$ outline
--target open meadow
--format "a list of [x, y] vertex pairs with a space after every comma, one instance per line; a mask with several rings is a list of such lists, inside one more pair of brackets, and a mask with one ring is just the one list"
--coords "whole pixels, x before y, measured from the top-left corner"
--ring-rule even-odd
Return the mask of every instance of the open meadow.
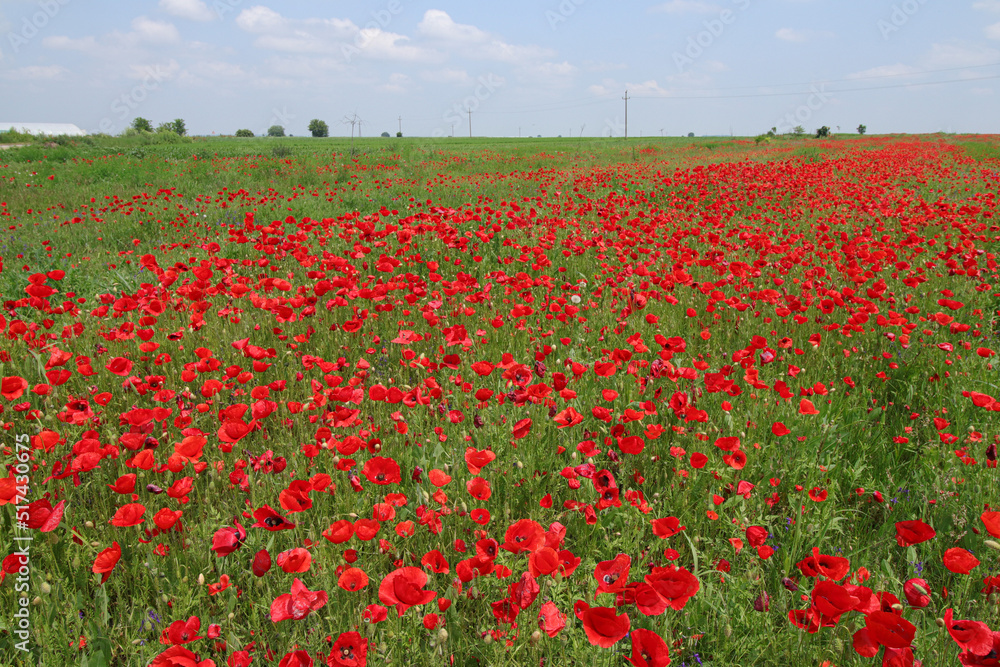
[[31, 145], [0, 151], [0, 434], [6, 471], [0, 479], [0, 664], [106, 667], [453, 665], [511, 666], [1000, 665], [1000, 384], [996, 354], [1000, 349], [1000, 137], [924, 135], [753, 139], [203, 139], [160, 146], [127, 138]]

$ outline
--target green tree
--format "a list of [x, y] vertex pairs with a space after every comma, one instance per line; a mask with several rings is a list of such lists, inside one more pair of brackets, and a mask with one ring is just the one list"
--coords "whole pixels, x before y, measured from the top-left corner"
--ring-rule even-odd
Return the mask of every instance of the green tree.
[[314, 119], [309, 122], [308, 129], [314, 137], [329, 137], [329, 129], [327, 123], [318, 119]]
[[857, 131], [859, 135], [863, 135], [867, 132], [867, 128], [864, 124], [860, 124], [857, 129]]
[[383, 138], [390, 138], [391, 135], [387, 131], [383, 131], [380, 136]]
[[402, 138], [403, 137], [403, 133], [400, 131], [399, 130], [396, 134], [397, 139], [398, 138]]
[[131, 127], [138, 132], [153, 132], [153, 127], [150, 121], [142, 117], [137, 117], [132, 121]]
[[235, 134], [236, 137], [247, 138], [251, 138], [255, 136], [251, 130], [247, 129], [238, 129]]
[[822, 126], [821, 128], [817, 129], [816, 134], [816, 138], [824, 138], [829, 136], [830, 130], [829, 126]]
[[187, 132], [185, 121], [179, 118], [174, 120], [170, 123], [171, 129], [176, 133], [181, 136], [185, 136]]
[[272, 125], [268, 130], [267, 135], [270, 137], [285, 137], [285, 130], [282, 126], [278, 125]]
[[803, 126], [799, 125], [794, 128], [793, 129], [793, 134], [799, 136], [804, 134], [805, 130]]

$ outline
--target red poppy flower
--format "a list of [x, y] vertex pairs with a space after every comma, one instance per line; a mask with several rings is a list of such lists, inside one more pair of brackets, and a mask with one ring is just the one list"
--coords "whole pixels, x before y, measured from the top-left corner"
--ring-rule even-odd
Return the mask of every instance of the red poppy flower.
[[500, 547], [514, 554], [534, 551], [544, 543], [544, 536], [545, 532], [541, 525], [534, 521], [526, 519], [522, 519], [511, 525], [505, 533], [505, 541]]
[[496, 456], [494, 452], [488, 449], [484, 450], [477, 450], [471, 447], [466, 447], [465, 458], [470, 475], [479, 475], [481, 469], [494, 460]]
[[420, 568], [412, 567], [403, 567], [392, 572], [383, 579], [379, 588], [379, 599], [383, 604], [396, 607], [398, 616], [402, 616], [408, 608], [426, 604], [435, 598], [437, 594], [433, 591], [423, 590], [429, 578]]
[[180, 645], [205, 638], [197, 634], [201, 624], [199, 616], [190, 616], [186, 621], [178, 620], [173, 622], [166, 628], [162, 631], [160, 642], [164, 644]]
[[372, 483], [379, 485], [399, 484], [401, 481], [401, 471], [399, 465], [394, 459], [386, 457], [374, 457], [368, 460], [362, 470], [362, 474]]
[[327, 603], [328, 597], [326, 591], [309, 591], [301, 580], [295, 577], [289, 594], [282, 594], [275, 599], [270, 608], [270, 619], [276, 623], [287, 620], [302, 620], [311, 612], [321, 608]]
[[853, 634], [852, 641], [853, 647], [857, 653], [863, 657], [871, 658], [876, 656], [880, 649], [880, 645], [876, 642], [872, 640], [867, 627], [862, 627]]
[[575, 603], [574, 610], [577, 617], [582, 623], [587, 637], [591, 644], [604, 648], [610, 648], [628, 634], [630, 627], [630, 620], [627, 614], [616, 615], [614, 608], [606, 607], [591, 607], [585, 602], [581, 600]]
[[657, 633], [641, 628], [637, 628], [631, 632], [632, 649], [631, 654], [627, 659], [634, 667], [665, 667], [670, 664], [669, 651], [666, 643]]
[[1000, 511], [984, 511], [981, 516], [981, 519], [986, 529], [993, 537], [1000, 538]]
[[126, 495], [134, 493], [137, 476], [135, 473], [119, 476], [114, 485], [107, 485], [108, 488], [119, 494]]
[[919, 578], [911, 578], [904, 583], [904, 596], [911, 607], [916, 608], [925, 608], [930, 602], [930, 587], [926, 580]]
[[466, 485], [467, 491], [472, 497], [480, 501], [485, 502], [491, 497], [492, 493], [491, 487], [489, 481], [481, 477], [477, 476], [467, 481]]
[[623, 590], [628, 582], [629, 572], [631, 564], [631, 556], [620, 552], [613, 560], [597, 562], [593, 575], [599, 584], [594, 596], [601, 593], [617, 593]]
[[428, 479], [431, 483], [433, 485], [440, 488], [445, 486], [450, 483], [453, 477], [438, 469], [433, 469], [428, 472]]
[[21, 397], [29, 385], [27, 380], [19, 376], [10, 376], [3, 378], [0, 382], [0, 393], [7, 401], [14, 401]]
[[266, 548], [258, 551], [254, 557], [251, 568], [254, 575], [259, 578], [264, 576], [270, 570], [272, 563], [271, 556]]
[[53, 532], [59, 525], [64, 515], [65, 500], [61, 501], [53, 508], [46, 497], [28, 504], [29, 518], [27, 522], [28, 527], [32, 529], [37, 529], [41, 532]]
[[354, 523], [348, 520], [342, 519], [331, 524], [327, 529], [323, 531], [322, 535], [332, 543], [337, 544], [347, 542], [354, 534]]
[[677, 534], [681, 531], [685, 530], [685, 526], [681, 526], [677, 517], [670, 516], [651, 521], [654, 535], [662, 539], [665, 539]]
[[118, 509], [112, 519], [108, 522], [115, 526], [122, 527], [128, 527], [137, 525], [143, 523], [143, 515], [146, 510], [145, 506], [139, 503], [133, 503], [124, 505]]
[[338, 580], [338, 586], [342, 589], [346, 591], [352, 592], [360, 590], [366, 587], [369, 583], [369, 579], [366, 573], [362, 569], [352, 567], [346, 569], [340, 576]]
[[848, 559], [819, 553], [819, 549], [814, 547], [811, 556], [795, 564], [806, 577], [825, 577], [833, 581], [839, 581], [846, 577], [850, 570], [850, 563]]
[[827, 580], [821, 580], [814, 586], [811, 597], [812, 609], [820, 615], [819, 621], [821, 625], [831, 625], [837, 623], [841, 615], [856, 608], [860, 603], [860, 599], [850, 593], [846, 587]]
[[771, 428], [772, 432], [776, 437], [780, 437], [788, 434], [790, 431], [784, 423], [779, 421], [773, 423]]
[[521, 609], [526, 609], [531, 606], [540, 591], [540, 587], [535, 578], [528, 572], [524, 572], [518, 581], [513, 583], [508, 586], [508, 598]]
[[439, 550], [433, 550], [424, 554], [421, 560], [421, 565], [426, 568], [435, 573], [442, 574], [448, 573], [450, 568], [448, 563]]
[[740, 438], [730, 436], [732, 437], [723, 437], [719, 438], [715, 441], [715, 445], [721, 450], [732, 453], [740, 449], [741, 443]]
[[171, 510], [167, 508], [163, 508], [153, 516], [153, 521], [161, 532], [167, 532], [176, 525], [183, 514], [182, 510]]
[[101, 551], [96, 557], [92, 568], [92, 572], [102, 574], [101, 585], [105, 583], [113, 570], [121, 558], [122, 552], [118, 542], [113, 542], [112, 546]]
[[532, 424], [532, 420], [529, 418], [523, 418], [514, 425], [512, 434], [515, 439], [520, 439], [525, 437], [530, 431]]
[[246, 531], [239, 522], [234, 522], [234, 527], [227, 527], [217, 530], [213, 536], [211, 550], [215, 551], [218, 557], [224, 557], [229, 555], [241, 547], [247, 536]]
[[567, 616], [558, 610], [554, 602], [550, 601], [546, 601], [540, 608], [538, 616], [538, 627], [550, 637], [555, 637], [566, 626]]
[[133, 363], [129, 359], [122, 357], [115, 357], [110, 359], [105, 367], [109, 372], [123, 377], [127, 375], [131, 372]]
[[921, 520], [915, 520], [896, 522], [897, 542], [898, 546], [903, 547], [907, 547], [927, 541], [935, 537], [936, 533], [933, 528]]
[[651, 573], [645, 576], [645, 582], [650, 585], [659, 596], [672, 608], [679, 611], [686, 605], [688, 600], [700, 590], [700, 582], [697, 577], [684, 568], [671, 565], [666, 567], [654, 567]]
[[993, 648], [993, 634], [986, 623], [970, 620], [953, 620], [953, 609], [949, 608], [945, 612], [943, 620], [951, 637], [962, 650], [980, 656], [988, 655]]
[[183, 646], [173, 646], [152, 659], [149, 667], [215, 667], [215, 662], [210, 659], [200, 660], [199, 656]]
[[313, 662], [312, 658], [306, 650], [297, 650], [287, 653], [280, 661], [277, 667], [313, 667]]
[[819, 414], [819, 412], [812, 402], [808, 399], [802, 398], [800, 402], [799, 413], [805, 415], [814, 415]]
[[955, 547], [947, 549], [943, 556], [943, 562], [946, 568], [953, 573], [962, 574], [968, 574], [981, 563], [972, 553], [965, 549]]
[[267, 505], [265, 505], [252, 512], [256, 522], [250, 527], [262, 527], [269, 531], [287, 530], [295, 527], [295, 524], [288, 521]]
[[866, 621], [866, 626], [869, 636], [872, 641], [888, 648], [901, 649], [910, 646], [915, 635], [915, 626], [897, 614], [880, 610], [868, 614]]
[[301, 573], [309, 570], [312, 561], [312, 557], [308, 550], [298, 547], [278, 554], [276, 558], [276, 563], [285, 573]]
[[355, 631], [342, 633], [333, 644], [327, 663], [328, 667], [365, 667], [368, 647], [368, 640]]

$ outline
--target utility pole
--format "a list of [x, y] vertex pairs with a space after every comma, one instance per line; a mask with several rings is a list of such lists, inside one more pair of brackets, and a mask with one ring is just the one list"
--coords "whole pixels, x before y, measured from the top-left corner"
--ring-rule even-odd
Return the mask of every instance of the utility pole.
[[470, 140], [472, 137], [472, 110], [470, 109], [468, 110], [469, 120], [469, 134]]
[[625, 102], [625, 138], [627, 141], [628, 135], [628, 102], [629, 98], [627, 89], [623, 98]]
[[401, 115], [398, 120], [399, 120], [399, 132], [400, 136], [402, 134], [401, 123], [402, 120]]

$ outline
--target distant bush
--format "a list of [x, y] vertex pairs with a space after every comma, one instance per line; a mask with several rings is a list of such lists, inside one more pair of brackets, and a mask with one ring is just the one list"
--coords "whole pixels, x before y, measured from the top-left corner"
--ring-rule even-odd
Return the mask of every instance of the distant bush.
[[0, 144], [23, 143], [32, 143], [38, 139], [34, 136], [25, 132], [21, 132], [12, 127], [8, 130], [4, 131], [0, 131]]
[[235, 134], [236, 137], [245, 138], [252, 138], [256, 135], [251, 130], [247, 129], [238, 129]]

